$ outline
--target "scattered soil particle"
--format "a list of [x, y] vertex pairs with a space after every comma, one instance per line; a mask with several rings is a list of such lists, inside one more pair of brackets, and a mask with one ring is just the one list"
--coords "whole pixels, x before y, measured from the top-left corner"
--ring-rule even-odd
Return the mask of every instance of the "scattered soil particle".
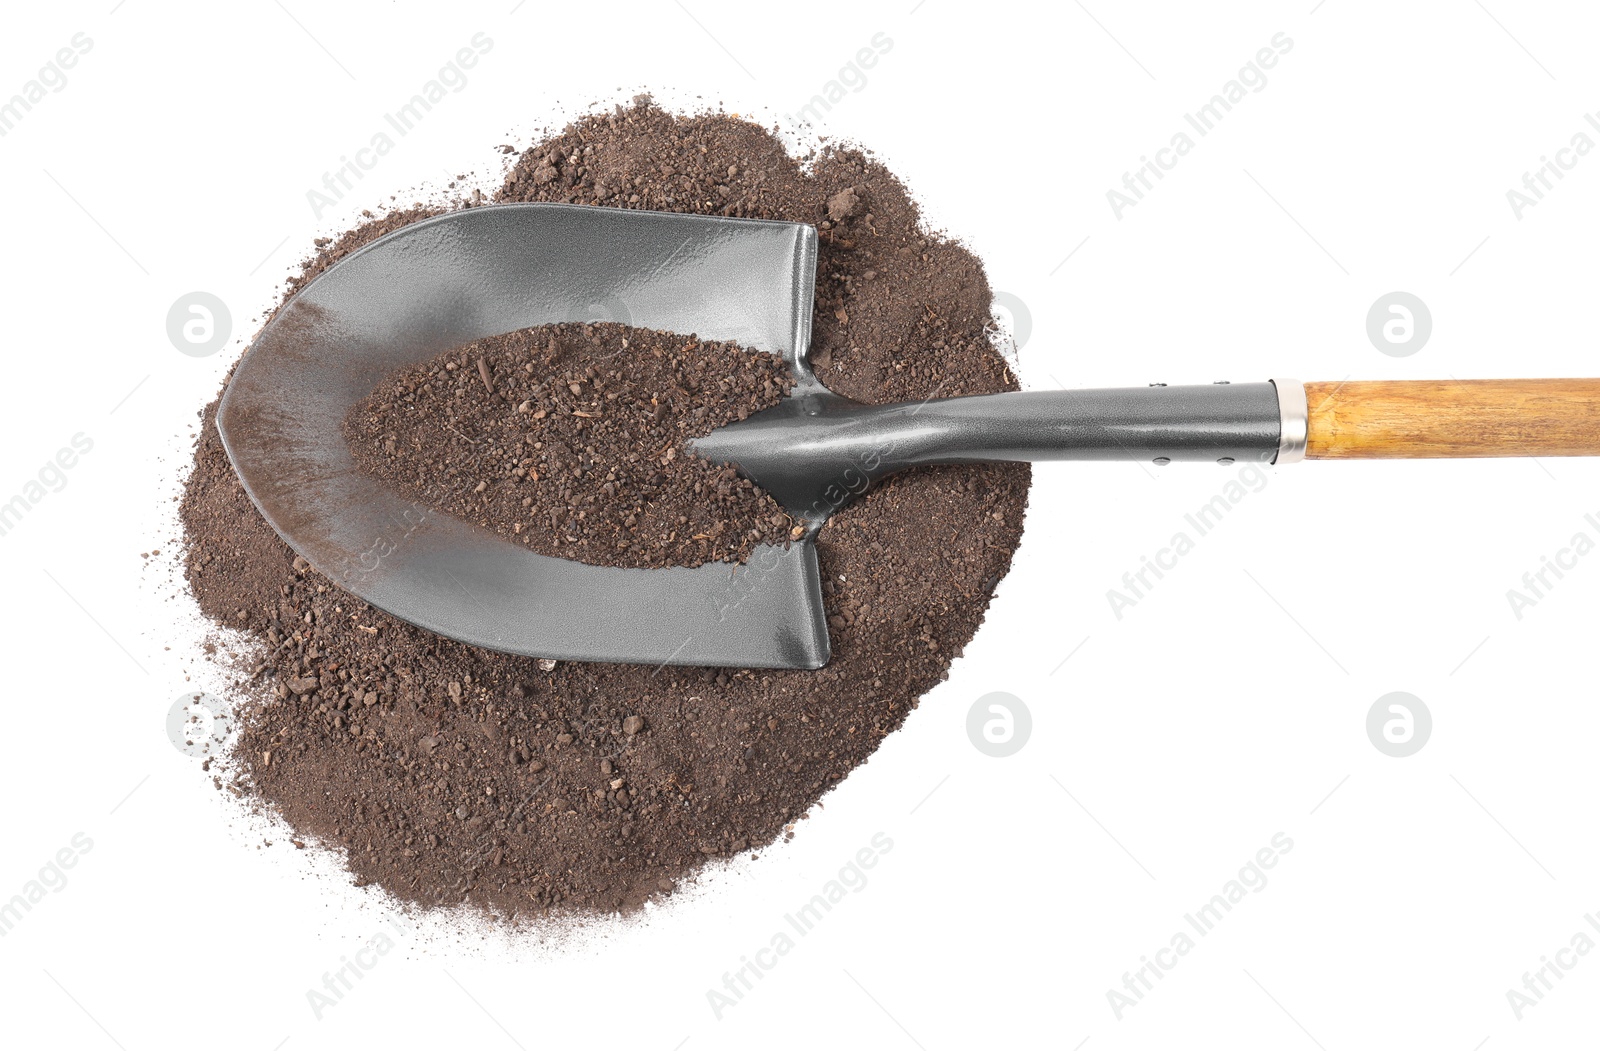
[[[236, 787], [282, 815], [296, 836], [343, 850], [354, 879], [425, 907], [465, 903], [501, 916], [629, 910], [670, 891], [709, 860], [772, 844], [900, 725], [972, 637], [1019, 540], [1030, 475], [1027, 464], [922, 468], [891, 477], [825, 526], [818, 540], [834, 656], [823, 670], [787, 672], [538, 661], [474, 649], [398, 621], [355, 600], [303, 564], [262, 520], [240, 487], [217, 438], [213, 406], [204, 411], [195, 464], [182, 501], [188, 579], [204, 612], [261, 643], [234, 693], [243, 727], [235, 751]], [[800, 164], [767, 130], [723, 113], [676, 117], [643, 100], [581, 121], [521, 153], [498, 197], [815, 222], [822, 231], [812, 357], [831, 388], [865, 402], [899, 401], [1016, 389], [1015, 381], [989, 341], [991, 294], [979, 261], [961, 245], [924, 231], [916, 208], [897, 178], [863, 152], [834, 146]], [[369, 223], [320, 248], [290, 291], [381, 232]], [[395, 213], [377, 222], [391, 229], [426, 213]]]
[[284, 296], [285, 301], [296, 293], [315, 276], [358, 249], [383, 236], [421, 219], [427, 218], [436, 212], [420, 205], [414, 208], [393, 211], [367, 222], [336, 238], [318, 238], [314, 243], [315, 253], [301, 264], [301, 273], [289, 279]]
[[779, 357], [719, 343], [605, 323], [541, 326], [485, 339], [398, 374], [352, 408], [344, 426], [356, 463], [415, 500], [490, 529], [544, 554], [600, 565], [632, 567], [695, 566], [710, 561], [744, 562], [756, 544], [787, 542], [793, 522], [777, 503], [732, 469], [690, 455], [684, 442], [777, 403], [793, 385]]

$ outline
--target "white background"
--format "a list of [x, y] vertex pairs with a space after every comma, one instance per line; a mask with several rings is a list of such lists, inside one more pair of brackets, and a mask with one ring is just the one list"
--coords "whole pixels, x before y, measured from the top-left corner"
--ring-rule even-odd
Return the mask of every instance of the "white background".
[[[1029, 387], [1238, 380], [1596, 375], [1593, 283], [1600, 159], [1586, 158], [1519, 220], [1505, 197], [1600, 106], [1593, 14], [1582, 5], [1488, 1], [1078, 5], [644, 3], [177, 4], [99, 2], [10, 6], [0, 36], [0, 97], [16, 90], [80, 30], [94, 48], [0, 143], [6, 215], [1, 500], [13, 496], [79, 431], [94, 448], [0, 545], [6, 589], [0, 900], [18, 892], [78, 832], [94, 847], [0, 942], [0, 1021], [8, 1045], [97, 1048], [433, 1046], [800, 1047], [1558, 1047], [1594, 1039], [1600, 953], [1586, 956], [1519, 1022], [1506, 996], [1600, 911], [1593, 627], [1600, 556], [1581, 561], [1519, 621], [1505, 595], [1600, 512], [1600, 467], [1587, 460], [1300, 464], [1277, 469], [1120, 621], [1105, 596], [1239, 471], [1206, 465], [1060, 464], [1038, 468], [1023, 546], [984, 627], [943, 686], [780, 847], [710, 878], [700, 891], [643, 918], [527, 937], [425, 922], [319, 1022], [305, 995], [395, 915], [381, 897], [240, 814], [163, 731], [174, 698], [206, 680], [191, 601], [182, 594], [171, 510], [196, 417], [295, 259], [391, 193], [413, 200], [461, 172], [498, 185], [501, 141], [525, 146], [542, 128], [641, 91], [772, 119], [799, 109], [878, 31], [894, 45], [819, 130], [869, 144], [915, 189], [935, 224], [968, 241], [1032, 317], [1020, 368]], [[334, 213], [315, 218], [304, 195], [480, 30], [494, 49]], [[878, 831], [895, 846], [845, 902], [719, 1021], [705, 997]], [[1281, 31], [1294, 47], [1144, 201], [1116, 219], [1105, 194]], [[1106, 996], [1280, 831], [1294, 849], [1120, 1021]], [[231, 305], [233, 340], [214, 357], [182, 356], [165, 335], [168, 307], [198, 289]], [[1403, 288], [1432, 308], [1432, 339], [1409, 358], [1379, 353], [1364, 330], [1374, 300]], [[1024, 699], [1033, 736], [1011, 759], [980, 755], [964, 731], [969, 706], [997, 689]], [[1403, 689], [1432, 710], [1433, 737], [1409, 759], [1380, 754], [1364, 728], [1375, 699]]]

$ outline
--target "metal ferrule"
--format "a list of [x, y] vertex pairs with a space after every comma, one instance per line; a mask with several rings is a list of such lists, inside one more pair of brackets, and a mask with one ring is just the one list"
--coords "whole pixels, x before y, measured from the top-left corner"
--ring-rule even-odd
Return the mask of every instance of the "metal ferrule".
[[1307, 449], [1309, 414], [1307, 397], [1304, 386], [1299, 380], [1286, 378], [1275, 378], [1270, 381], [1276, 390], [1280, 422], [1280, 428], [1277, 455], [1273, 462], [1278, 465], [1299, 462], [1305, 458]]

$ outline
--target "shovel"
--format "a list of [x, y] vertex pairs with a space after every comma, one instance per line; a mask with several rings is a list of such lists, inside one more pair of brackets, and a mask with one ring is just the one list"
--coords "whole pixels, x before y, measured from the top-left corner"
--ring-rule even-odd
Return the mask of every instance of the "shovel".
[[[469, 644], [532, 657], [609, 662], [813, 669], [826, 665], [830, 651], [814, 538], [829, 517], [886, 474], [916, 465], [1040, 460], [1245, 461], [1286, 464], [1300, 459], [1590, 455], [1600, 452], [1600, 379], [1301, 383], [1296, 380], [1091, 390], [1031, 391], [872, 406], [828, 392], [807, 361], [818, 234], [810, 225], [568, 205], [510, 204], [465, 210], [408, 225], [347, 256], [307, 285], [268, 322], [239, 363], [217, 410], [218, 427], [231, 463], [262, 516], [294, 550], [349, 593], [407, 622]], [[405, 498], [357, 468], [339, 426], [351, 407], [394, 372], [482, 338], [544, 323], [609, 321], [739, 343], [782, 355], [798, 382], [783, 403], [693, 441], [695, 454], [733, 465], [776, 498], [806, 528], [793, 544], [758, 546], [745, 564], [656, 569], [600, 567], [546, 556]]]

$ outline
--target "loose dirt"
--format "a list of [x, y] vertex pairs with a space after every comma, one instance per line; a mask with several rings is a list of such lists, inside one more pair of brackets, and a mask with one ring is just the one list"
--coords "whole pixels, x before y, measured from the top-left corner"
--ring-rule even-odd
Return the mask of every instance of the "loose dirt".
[[[233, 692], [243, 727], [235, 754], [236, 786], [286, 819], [298, 838], [344, 850], [353, 878], [423, 907], [466, 903], [500, 916], [632, 910], [717, 859], [770, 844], [895, 731], [972, 637], [1019, 541], [1030, 476], [1027, 464], [920, 468], [889, 479], [835, 517], [818, 537], [834, 656], [823, 670], [787, 672], [541, 662], [472, 648], [407, 625], [350, 598], [298, 558], [261, 519], [232, 472], [216, 434], [213, 406], [204, 410], [194, 469], [181, 504], [189, 584], [207, 615], [258, 640], [261, 650]], [[830, 148], [801, 164], [766, 129], [723, 113], [676, 117], [645, 101], [583, 120], [521, 153], [496, 201], [549, 201], [814, 222], [821, 233], [812, 360], [834, 390], [869, 403], [1016, 390], [1011, 371], [989, 341], [991, 294], [980, 263], [964, 246], [926, 231], [903, 185], [879, 162], [856, 149]], [[659, 522], [636, 533], [562, 531], [560, 548], [633, 560], [738, 557], [744, 546], [660, 544]], [[364, 242], [429, 213], [418, 209], [386, 216], [319, 247], [290, 292]], [[459, 512], [515, 525], [521, 506], [495, 488], [493, 516], [467, 502]], [[450, 448], [424, 443], [412, 464], [455, 462]], [[415, 433], [357, 426], [358, 443]], [[491, 381], [507, 375], [487, 347]]]

